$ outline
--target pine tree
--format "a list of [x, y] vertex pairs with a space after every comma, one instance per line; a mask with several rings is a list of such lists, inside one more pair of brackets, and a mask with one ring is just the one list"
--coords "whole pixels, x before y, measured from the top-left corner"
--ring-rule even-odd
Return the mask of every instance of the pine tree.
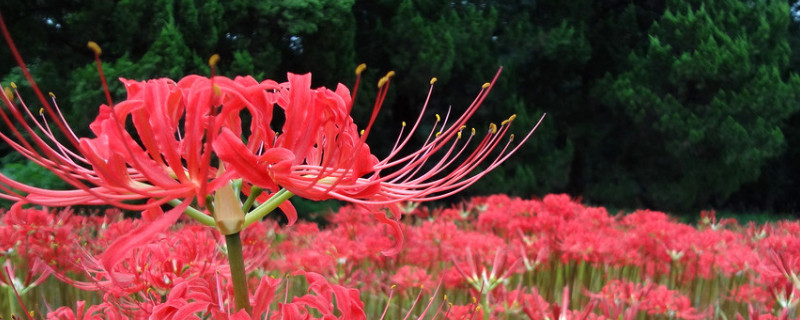
[[[649, 46], [629, 55], [623, 72], [608, 75], [594, 89], [593, 93], [613, 114], [621, 135], [615, 138], [615, 148], [609, 150], [611, 169], [593, 173], [597, 188], [630, 188], [629, 194], [641, 194], [646, 205], [658, 208], [686, 209], [709, 204], [721, 204], [743, 184], [756, 179], [766, 161], [781, 154], [784, 144], [783, 124], [797, 109], [799, 77], [786, 73], [790, 54], [786, 33], [789, 20], [787, 4], [770, 1], [744, 2], [731, 0], [717, 1], [696, 1], [670, 0], [664, 13], [649, 30]], [[604, 196], [601, 189], [589, 196]], [[615, 176], [615, 172], [626, 172], [623, 176]]]

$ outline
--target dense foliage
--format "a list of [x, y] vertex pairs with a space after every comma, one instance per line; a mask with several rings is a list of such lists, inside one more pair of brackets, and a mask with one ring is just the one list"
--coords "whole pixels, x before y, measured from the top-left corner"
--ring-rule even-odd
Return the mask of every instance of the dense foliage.
[[[800, 34], [789, 1], [737, 1], [666, 0], [646, 1], [432, 1], [394, 0], [367, 1], [309, 0], [300, 1], [214, 0], [31, 1], [11, 0], [0, 3], [0, 10], [41, 87], [56, 94], [69, 122], [84, 136], [103, 97], [90, 52], [83, 46], [89, 39], [101, 43], [108, 78], [178, 77], [190, 73], [208, 74], [206, 59], [215, 52], [223, 56], [219, 68], [223, 74], [281, 78], [284, 72], [315, 72], [315, 85], [334, 86], [337, 81], [351, 85], [353, 68], [360, 62], [368, 63], [367, 80], [394, 69], [398, 75], [372, 138], [395, 136], [401, 121], [409, 121], [423, 101], [427, 82], [435, 75], [440, 83], [431, 106], [443, 115], [449, 106], [461, 111], [479, 89], [473, 85], [487, 80], [500, 64], [505, 67], [499, 83], [475, 121], [500, 121], [515, 113], [519, 123], [531, 125], [543, 111], [550, 114], [530, 144], [471, 192], [502, 192], [525, 196], [564, 191], [592, 202], [616, 206], [684, 210], [711, 207], [796, 211], [798, 204], [792, 191], [798, 189], [800, 135], [790, 130], [798, 121], [798, 78]], [[46, 181], [36, 169], [8, 155], [0, 163], [8, 175]], [[25, 85], [7, 48], [0, 46], [0, 74], [6, 87], [10, 81]], [[376, 87], [370, 82], [363, 86], [354, 113], [358, 121], [366, 122]], [[377, 155], [389, 149], [393, 141], [374, 141]], [[124, 91], [119, 81], [110, 81], [112, 92], [120, 99]], [[3, 144], [0, 155], [11, 151]]]

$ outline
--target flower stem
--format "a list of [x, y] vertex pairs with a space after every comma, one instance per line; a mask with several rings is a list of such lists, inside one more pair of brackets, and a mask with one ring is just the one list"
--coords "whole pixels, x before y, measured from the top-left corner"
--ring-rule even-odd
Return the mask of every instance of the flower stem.
[[252, 211], [246, 214], [245, 219], [244, 228], [246, 228], [252, 224], [258, 221], [265, 216], [271, 212], [281, 204], [285, 201], [293, 196], [294, 194], [285, 189], [282, 189], [272, 195], [272, 197]]
[[11, 297], [14, 297], [14, 290], [12, 286], [14, 285], [13, 279], [9, 278], [9, 282], [10, 284], [7, 288], [7, 295], [9, 311], [9, 315], [12, 316], [17, 314], [16, 305], [13, 298]]
[[252, 310], [249, 299], [245, 267], [243, 258], [241, 237], [239, 232], [225, 236], [228, 254], [228, 259], [230, 267], [231, 277], [233, 286], [235, 303], [237, 311], [243, 309], [245, 309], [249, 314]]
[[[215, 220], [210, 216], [190, 206], [184, 211], [187, 215], [196, 220], [202, 224], [208, 226], [215, 226]], [[172, 199], [167, 203], [175, 207], [181, 204], [181, 201], [177, 199]]]
[[253, 204], [258, 196], [262, 193], [263, 189], [260, 188], [256, 186], [252, 186], [250, 194], [246, 200], [242, 207], [243, 212], [248, 212], [252, 207]]

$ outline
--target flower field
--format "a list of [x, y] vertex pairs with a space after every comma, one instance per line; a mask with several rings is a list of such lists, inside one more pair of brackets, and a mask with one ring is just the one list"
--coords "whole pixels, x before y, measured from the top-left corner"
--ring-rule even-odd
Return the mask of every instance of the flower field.
[[[433, 209], [408, 204], [402, 208], [404, 245], [397, 255], [384, 255], [400, 241], [387, 225], [376, 223], [371, 213], [347, 205], [329, 216], [326, 227], [302, 221], [288, 228], [267, 219], [243, 231], [242, 239], [254, 318], [266, 319], [434, 319], [776, 319], [795, 318], [800, 282], [795, 275], [800, 268], [800, 224], [796, 221], [743, 226], [732, 220], [716, 221], [713, 212], [704, 212], [697, 226], [680, 223], [661, 212], [642, 210], [626, 214], [614, 214], [601, 207], [589, 207], [565, 195], [549, 195], [541, 199], [522, 199], [498, 195], [475, 198], [450, 208]], [[2, 242], [2, 316], [32, 314], [32, 318], [79, 319], [188, 319], [251, 319], [244, 311], [235, 313], [226, 249], [217, 230], [185, 220], [137, 249], [122, 251], [108, 250], [113, 240], [155, 217], [126, 218], [117, 210], [89, 216], [60, 211], [15, 208], [3, 213], [0, 235]], [[107, 269], [105, 262], [118, 259], [122, 261]]]

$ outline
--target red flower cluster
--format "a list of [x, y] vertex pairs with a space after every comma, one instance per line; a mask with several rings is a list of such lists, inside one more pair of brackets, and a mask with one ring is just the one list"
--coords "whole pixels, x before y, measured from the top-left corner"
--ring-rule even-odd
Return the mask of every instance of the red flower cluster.
[[[674, 221], [662, 213], [644, 210], [625, 215], [610, 216], [603, 208], [586, 207], [564, 195], [550, 195], [541, 200], [524, 200], [500, 195], [475, 199], [455, 207], [430, 211], [418, 209], [406, 216], [405, 231], [408, 249], [393, 257], [380, 254], [394, 242], [384, 225], [375, 225], [362, 208], [344, 207], [332, 217], [330, 226], [324, 229], [304, 222], [289, 228], [280, 228], [273, 222], [258, 223], [242, 234], [254, 308], [253, 316], [303, 315], [313, 311], [341, 318], [346, 313], [358, 318], [362, 313], [378, 317], [367, 306], [386, 305], [386, 295], [399, 297], [390, 301], [431, 301], [430, 312], [442, 318], [469, 319], [473, 316], [551, 318], [567, 315], [574, 319], [626, 319], [643, 314], [688, 319], [709, 317], [721, 312], [729, 318], [743, 313], [751, 316], [791, 314], [800, 293], [797, 262], [800, 256], [800, 223], [789, 222], [743, 227], [730, 220], [723, 228], [697, 228]], [[31, 209], [6, 212], [0, 232], [7, 235], [3, 250], [7, 268], [28, 286], [34, 286], [50, 274], [80, 289], [104, 292], [102, 305], [82, 308], [86, 312], [136, 318], [152, 315], [167, 318], [189, 316], [239, 319], [246, 316], [233, 312], [229, 269], [218, 244], [221, 235], [212, 229], [189, 225], [165, 232], [123, 255], [111, 270], [95, 257], [115, 237], [144, 222], [140, 220], [81, 217], [68, 212], [50, 213]], [[280, 274], [291, 274], [303, 269], [309, 286], [305, 292], [291, 289], [303, 277], [281, 278]], [[54, 316], [66, 317], [74, 311], [61, 308]], [[44, 262], [27, 274], [24, 265], [35, 265], [37, 260]], [[446, 301], [437, 292], [439, 287], [448, 297]], [[58, 236], [67, 232], [80, 238]]]

